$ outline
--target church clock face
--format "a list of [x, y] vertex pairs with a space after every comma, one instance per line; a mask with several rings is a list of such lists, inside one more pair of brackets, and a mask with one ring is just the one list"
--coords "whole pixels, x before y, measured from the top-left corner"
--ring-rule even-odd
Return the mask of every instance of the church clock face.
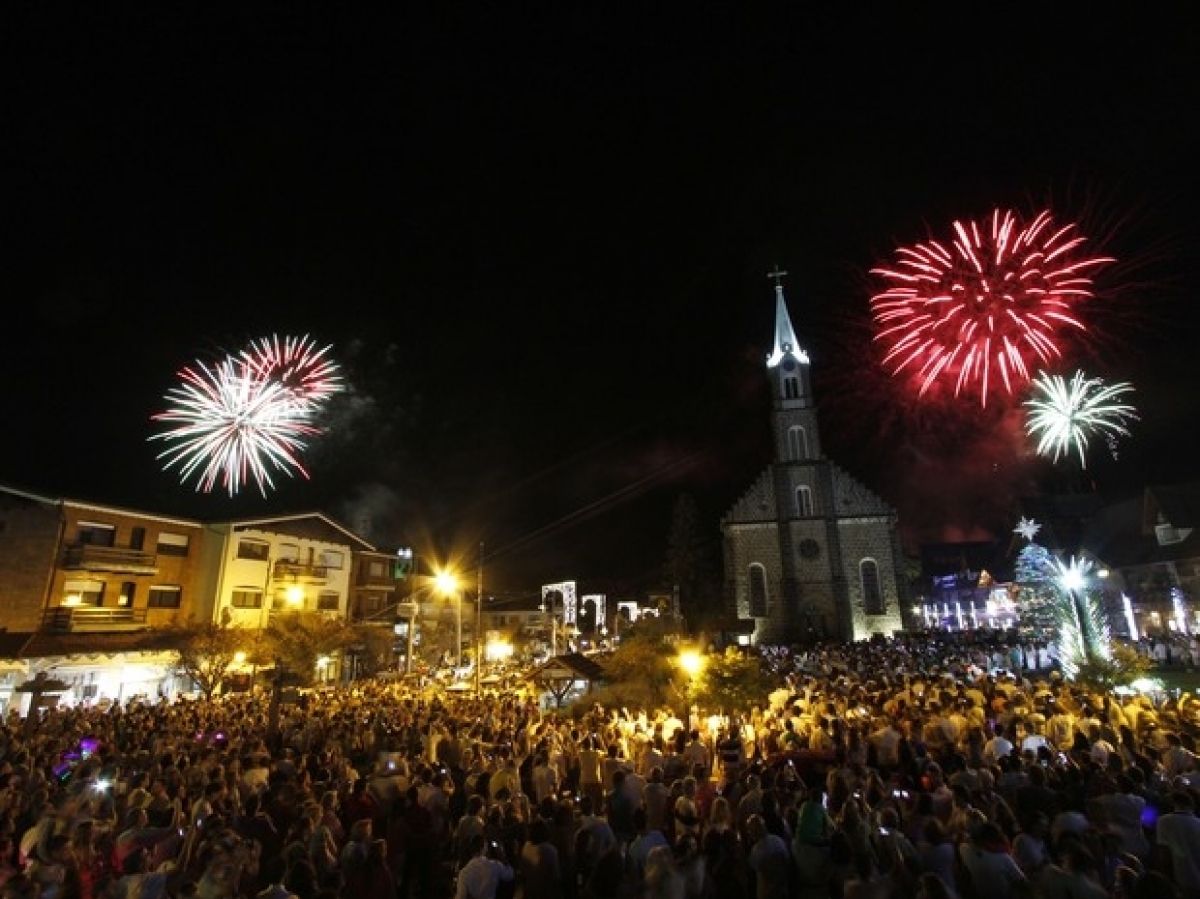
[[795, 360], [790, 358], [786, 358], [782, 364], [782, 368], [787, 372], [791, 372], [795, 370], [797, 366]]
[[807, 538], [800, 541], [798, 548], [801, 558], [808, 560], [813, 560], [819, 558], [821, 554], [821, 549], [819, 544], [811, 538]]

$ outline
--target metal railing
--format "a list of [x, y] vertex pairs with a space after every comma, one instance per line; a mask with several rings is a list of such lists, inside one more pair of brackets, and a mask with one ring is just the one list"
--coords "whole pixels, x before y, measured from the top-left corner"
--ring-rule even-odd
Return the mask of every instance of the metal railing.
[[158, 572], [156, 553], [135, 549], [110, 547], [87, 544], [78, 544], [64, 548], [63, 569], [139, 573], [152, 574]]
[[44, 624], [45, 629], [58, 632], [128, 631], [143, 629], [147, 626], [147, 610], [143, 608], [112, 608], [79, 606], [55, 607], [46, 611]]
[[324, 565], [288, 560], [279, 560], [274, 563], [273, 578], [277, 580], [291, 578], [312, 581], [325, 581], [328, 576], [328, 566]]

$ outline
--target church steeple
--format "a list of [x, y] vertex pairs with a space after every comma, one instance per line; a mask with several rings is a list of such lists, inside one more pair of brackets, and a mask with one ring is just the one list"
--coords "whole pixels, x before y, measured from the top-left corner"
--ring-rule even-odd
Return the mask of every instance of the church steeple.
[[808, 408], [813, 405], [808, 354], [800, 347], [788, 312], [781, 279], [788, 274], [777, 267], [767, 276], [775, 281], [776, 304], [774, 346], [766, 361], [777, 408]]
[[775, 433], [776, 459], [782, 462], [802, 462], [821, 458], [820, 438], [811, 381], [810, 362], [807, 352], [800, 347], [789, 315], [781, 280], [787, 273], [776, 267], [769, 275], [775, 282], [776, 310], [774, 345], [767, 359], [767, 370], [772, 392], [773, 406], [772, 418]]
[[776, 312], [774, 348], [767, 361], [768, 368], [774, 368], [780, 365], [785, 355], [791, 354], [802, 364], [807, 366], [809, 362], [807, 354], [800, 348], [788, 313], [782, 285], [782, 278], [788, 274], [776, 266], [767, 276], [775, 280]]

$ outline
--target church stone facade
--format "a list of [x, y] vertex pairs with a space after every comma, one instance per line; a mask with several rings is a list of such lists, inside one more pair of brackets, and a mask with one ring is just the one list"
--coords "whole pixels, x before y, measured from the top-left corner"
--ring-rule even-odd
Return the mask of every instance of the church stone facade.
[[901, 630], [906, 586], [895, 509], [823, 455], [808, 356], [797, 342], [781, 287], [777, 278], [775, 341], [766, 365], [772, 394], [774, 460], [721, 520], [727, 603], [756, 645], [803, 643], [824, 639], [857, 640]]

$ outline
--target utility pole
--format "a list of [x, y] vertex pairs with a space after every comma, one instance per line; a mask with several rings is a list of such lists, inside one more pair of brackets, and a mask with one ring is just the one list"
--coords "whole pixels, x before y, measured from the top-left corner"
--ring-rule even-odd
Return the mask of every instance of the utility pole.
[[475, 693], [477, 698], [481, 696], [481, 671], [483, 658], [482, 615], [483, 581], [484, 544], [482, 540], [479, 546], [479, 555], [477, 577], [475, 648]]

